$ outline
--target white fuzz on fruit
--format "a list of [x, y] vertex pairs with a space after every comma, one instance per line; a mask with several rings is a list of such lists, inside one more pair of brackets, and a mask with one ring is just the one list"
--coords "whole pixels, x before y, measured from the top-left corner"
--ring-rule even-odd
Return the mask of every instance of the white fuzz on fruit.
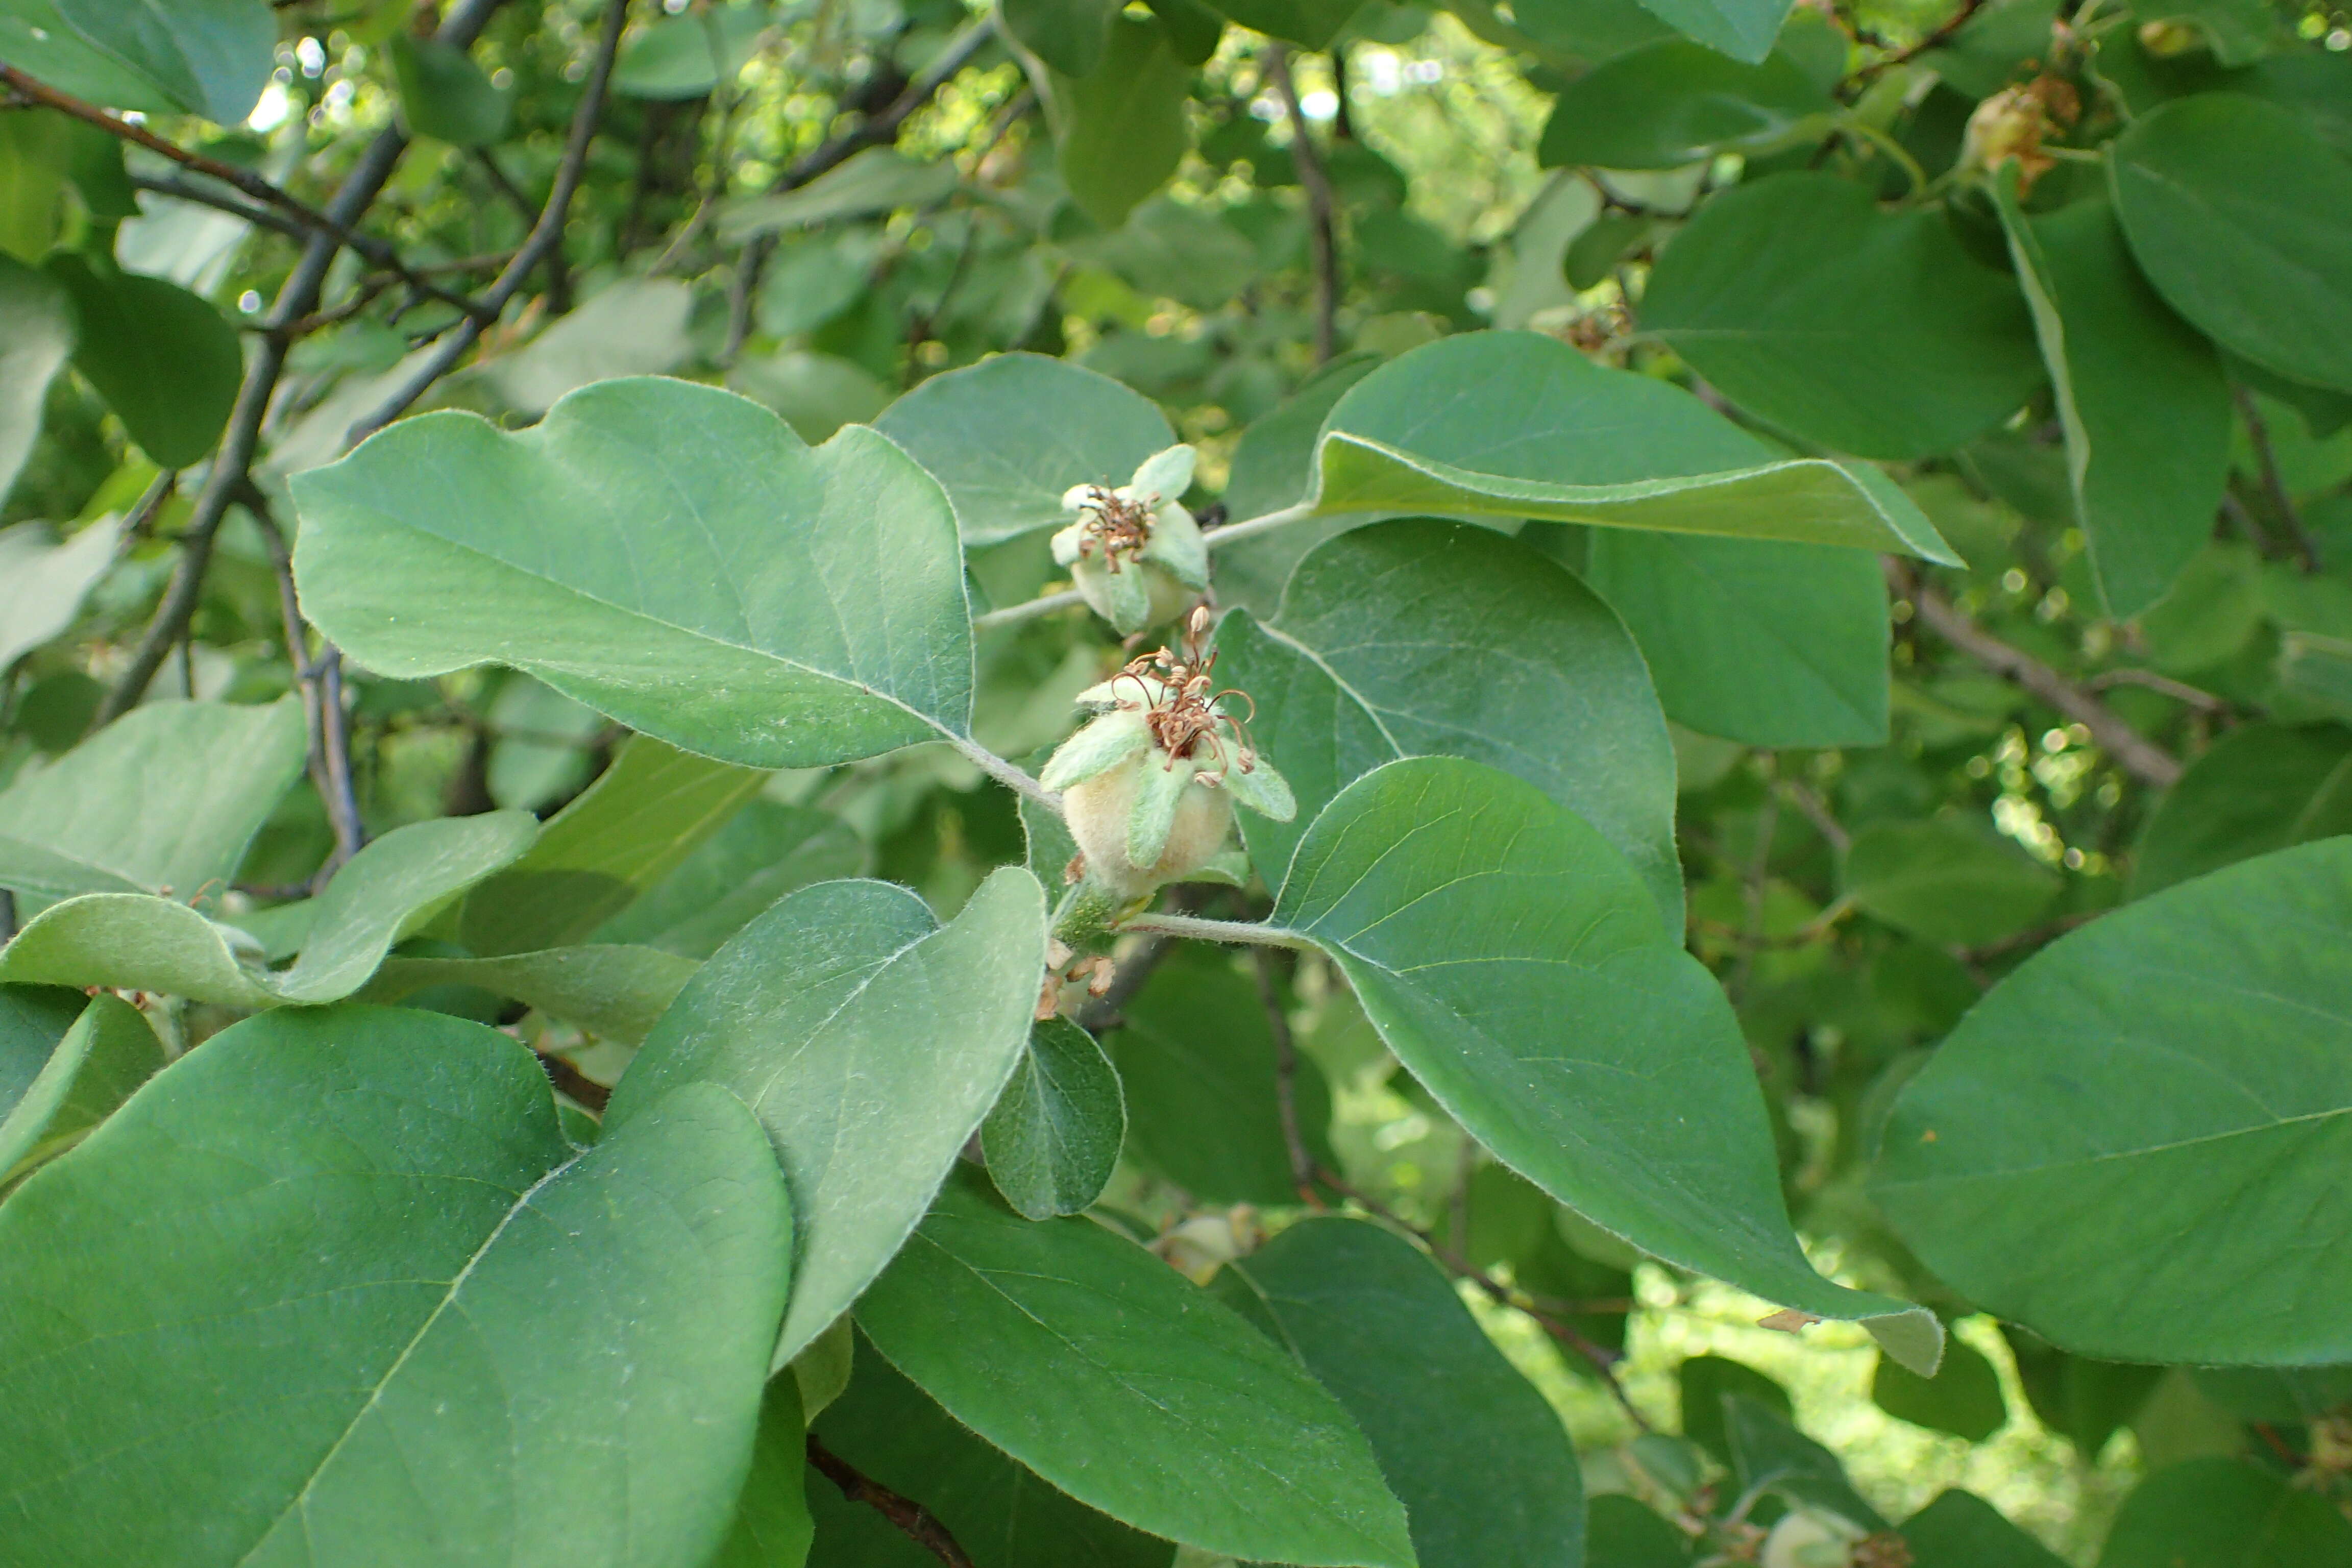
[[1172, 616], [1208, 586], [1207, 546], [1196, 522], [1177, 499], [1191, 484], [1195, 455], [1190, 446], [1176, 446], [1147, 458], [1129, 484], [1113, 489], [1089, 483], [1072, 487], [1062, 499], [1076, 520], [1053, 536], [1052, 548], [1056, 563], [1071, 570], [1074, 585], [1088, 605], [1123, 634], [1132, 635]]

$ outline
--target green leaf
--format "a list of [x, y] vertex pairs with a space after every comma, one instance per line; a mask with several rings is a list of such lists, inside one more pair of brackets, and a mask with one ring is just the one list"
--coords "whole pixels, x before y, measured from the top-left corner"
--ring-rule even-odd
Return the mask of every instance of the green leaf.
[[2160, 1367], [2099, 1361], [2068, 1354], [2016, 1324], [2000, 1325], [2017, 1368], [2020, 1384], [2033, 1412], [2044, 1426], [2074, 1444], [2085, 1461], [2095, 1461], [2116, 1432], [2137, 1419], [2166, 1371]]
[[164, 1054], [154, 1032], [138, 1010], [113, 995], [95, 995], [0, 1121], [0, 1187], [74, 1142], [100, 1122], [165, 1064]]
[[1862, 910], [1900, 930], [1937, 945], [1980, 946], [2026, 929], [2047, 910], [2061, 888], [2057, 876], [1985, 828], [1949, 819], [1876, 823], [1857, 834], [1846, 854], [1842, 880], [1843, 895]]
[[1766, 1408], [1786, 1421], [1793, 1421], [1793, 1405], [1785, 1387], [1768, 1375], [1729, 1357], [1708, 1354], [1689, 1357], [1675, 1369], [1683, 1434], [1728, 1468], [1735, 1462], [1729, 1424], [1731, 1400], [1738, 1399]]
[[1957, 1339], [1948, 1341], [1945, 1357], [1934, 1378], [1925, 1378], [1882, 1356], [1874, 1369], [1871, 1388], [1872, 1402], [1889, 1415], [1920, 1426], [1952, 1434], [1973, 1443], [1985, 1441], [2005, 1424], [2008, 1415], [1997, 1372], [1990, 1362], [1973, 1347]]
[[973, 1179], [950, 1183], [909, 1243], [859, 1305], [856, 1321], [887, 1359], [963, 1425], [1079, 1501], [1144, 1531], [1228, 1555], [1288, 1563], [1409, 1568], [1413, 1562], [1403, 1510], [1382, 1484], [1372, 1451], [1344, 1409], [1280, 1348], [1143, 1248], [1082, 1217], [1027, 1223], [997, 1205]]
[[2222, 734], [2160, 799], [2134, 852], [2129, 887], [2133, 897], [2143, 897], [2242, 860], [2310, 841], [2352, 832], [2352, 733], [2335, 724], [2291, 727], [2259, 721], [2241, 725]]
[[1556, 1412], [1496, 1348], [1436, 1265], [1403, 1239], [1367, 1220], [1328, 1217], [1305, 1220], [1220, 1274], [1221, 1293], [1245, 1313], [1271, 1318], [1276, 1336], [1345, 1406], [1369, 1438], [1389, 1488], [1406, 1508], [1418, 1568], [1580, 1568], [1584, 1560], [1582, 1485], [1573, 1448]]
[[1641, 303], [1641, 321], [1737, 404], [1801, 437], [1865, 457], [1906, 461], [1949, 451], [2009, 416], [2032, 395], [2042, 375], [2031, 320], [2013, 279], [1974, 260], [1934, 207], [1882, 212], [1864, 185], [1827, 174], [1792, 173], [1769, 176], [1712, 198], [1658, 258]]
[[2342, 1172], [2352, 1116], [2352, 1031], [2339, 1013], [2352, 965], [2338, 928], [2352, 890], [2352, 841], [2337, 838], [2247, 861], [2122, 908], [2042, 951], [1985, 996], [1905, 1088], [1887, 1122], [1874, 1190], [1883, 1209], [1927, 1267], [1969, 1300], [2079, 1353], [2137, 1362], [2288, 1364], [2352, 1361], [2352, 1256], [2311, 1243], [2352, 1221]]
[[512, 108], [512, 94], [500, 90], [463, 49], [436, 39], [394, 32], [387, 45], [404, 121], [412, 134], [436, 139], [461, 148], [479, 148], [498, 143], [507, 133]]
[[235, 329], [210, 302], [164, 279], [127, 273], [93, 271], [78, 254], [51, 255], [46, 268], [70, 298], [78, 325], [72, 363], [121, 419], [131, 437], [158, 466], [173, 469], [193, 466], [211, 451], [235, 405], [243, 374], [243, 355]]
[[881, 882], [824, 882], [793, 894], [741, 931], [704, 966], [650, 1037], [612, 1100], [605, 1125], [618, 1127], [678, 1083], [712, 1080], [731, 1088], [761, 1119], [787, 1175], [798, 1220], [795, 1288], [774, 1363], [786, 1363], [848, 1307], [902, 1244], [1017, 1065], [1029, 1033], [1045, 954], [1043, 889], [1023, 868], [995, 871], [947, 926], [940, 927], [916, 895]]
[[722, 238], [731, 244], [761, 234], [793, 228], [809, 228], [841, 220], [875, 216], [907, 208], [927, 207], [946, 199], [957, 187], [957, 170], [950, 159], [918, 163], [890, 147], [870, 147], [849, 157], [803, 186], [782, 193], [737, 198], [723, 205], [719, 227]]
[[154, 1079], [74, 1151], [37, 1172], [0, 1211], [0, 1434], [12, 1460], [14, 1500], [0, 1534], [8, 1559], [66, 1565], [448, 1562], [453, 1542], [499, 1563], [695, 1566], [719, 1543], [751, 1446], [761, 1375], [784, 1293], [790, 1210], [755, 1121], [723, 1090], [691, 1088], [576, 1152], [561, 1135], [546, 1079], [529, 1052], [494, 1031], [432, 1014], [348, 1007], [269, 1014], [226, 1029]]
[[1290, 784], [1300, 811], [1289, 824], [1247, 813], [1242, 827], [1259, 873], [1276, 886], [1307, 823], [1341, 788], [1377, 765], [1407, 755], [1465, 756], [1518, 775], [1592, 824], [1641, 873], [1666, 921], [1680, 923], [1683, 885], [1674, 843], [1675, 764], [1664, 721], [1640, 651], [1615, 614], [1571, 574], [1519, 543], [1474, 527], [1415, 519], [1361, 528], [1319, 546], [1294, 571], [1275, 620], [1263, 626], [1238, 612], [1220, 633], [1220, 679], [1250, 694], [1255, 739]]
[[737, 1500], [733, 1520], [720, 1550], [701, 1568], [803, 1568], [814, 1537], [807, 1494], [806, 1426], [798, 1380], [789, 1372], [772, 1376], [764, 1391], [748, 1477]]
[[1126, 1135], [1127, 1114], [1119, 1075], [1091, 1034], [1065, 1019], [1051, 1018], [1034, 1025], [1025, 1053], [982, 1129], [982, 1148], [991, 1179], [1006, 1200], [1029, 1219], [1081, 1213], [1100, 1196], [1112, 1173]]
[[1689, 729], [1756, 746], [1883, 745], [1888, 733], [1890, 612], [1882, 570], [1873, 556], [1832, 546], [1596, 529], [1587, 541], [1585, 578], [1633, 630], [1666, 715]]
[[530, 418], [542, 415], [565, 395], [601, 380], [674, 371], [695, 353], [689, 331], [694, 301], [691, 289], [676, 279], [626, 279], [605, 288], [550, 325], [519, 351], [499, 356], [481, 365], [478, 374], [509, 411]]
[[1177, 56], [1164, 26], [1155, 17], [1137, 17], [1122, 13], [1114, 18], [1101, 68], [1082, 79], [1053, 74], [1050, 95], [1060, 174], [1080, 209], [1104, 228], [1117, 228], [1137, 205], [1168, 181], [1192, 143], [1184, 110], [1192, 73]]
[[[1175, 1545], [1135, 1531], [1056, 1490], [963, 1427], [862, 1340], [856, 1346], [855, 1373], [846, 1391], [818, 1424], [820, 1440], [835, 1455], [866, 1475], [919, 1502], [945, 1525], [979, 1568], [1169, 1568]], [[812, 1568], [932, 1568], [938, 1560], [868, 1506], [845, 1500], [832, 1482], [812, 1473], [808, 1488], [820, 1527]]]
[[[1209, 949], [1178, 948], [1123, 1008], [1120, 1025], [1104, 1039], [1128, 1090], [1128, 1156], [1206, 1203], [1286, 1205], [1298, 1202], [1277, 1104], [1277, 1051], [1255, 984], [1236, 971], [1229, 956]], [[1331, 1095], [1323, 1073], [1311, 1059], [1300, 1058], [1293, 1082], [1294, 1106], [1304, 1142], [1319, 1164], [1338, 1167], [1328, 1142]]]
[[1653, 1255], [1823, 1318], [1860, 1320], [1905, 1363], [1933, 1371], [1941, 1333], [1931, 1315], [1896, 1300], [1833, 1285], [1811, 1270], [1789, 1226], [1758, 1081], [1727, 1000], [1703, 966], [1662, 938], [1654, 901], [1630, 866], [1591, 827], [1520, 781], [1472, 762], [1431, 757], [1390, 763], [1355, 782], [1323, 811], [1300, 844], [1276, 902], [1274, 922], [1304, 932], [1335, 958], [1386, 1043], [1445, 1110], [1506, 1163], [1596, 1224]]
[[[0, 254], [0, 500], [5, 500], [28, 458], [40, 430], [45, 399], [50, 383], [74, 349], [74, 318], [70, 300], [62, 286], [47, 273]], [[0, 665], [14, 661], [12, 653]]]
[[1586, 1529], [1587, 1559], [1598, 1568], [1686, 1568], [1693, 1557], [1690, 1543], [1677, 1528], [1627, 1494], [1611, 1492], [1591, 1499]]
[[1644, 7], [1684, 35], [1738, 60], [1752, 63], [1762, 60], [1769, 51], [1790, 8], [1790, 0], [1642, 0]]
[[1108, 50], [1112, 19], [1122, 9], [1116, 0], [1004, 0], [1000, 8], [1001, 25], [1016, 41], [1054, 71], [1071, 78], [1087, 77], [1101, 67]]
[[1327, 48], [1346, 22], [1362, 7], [1361, 0], [1210, 0], [1212, 8], [1234, 23], [1315, 52]]
[[0, 886], [51, 899], [100, 890], [150, 892], [187, 901], [217, 900], [251, 840], [304, 768], [307, 742], [300, 703], [290, 698], [267, 707], [168, 701], [136, 708], [47, 766], [23, 768], [0, 797]]
[[2139, 117], [2111, 146], [2108, 164], [2116, 209], [2136, 257], [2158, 292], [2190, 322], [2231, 351], [2291, 379], [2352, 392], [2352, 167], [2294, 110], [2234, 94], [2212, 93], [2174, 100]]
[[[1597, 64], [1643, 46], [1676, 36], [1674, 30], [1635, 0], [1515, 0], [1510, 11], [1517, 27], [1544, 52]], [[1456, 11], [1470, 10], [1466, 1]]]
[[1725, 1423], [1735, 1473], [1744, 1491], [1770, 1492], [1790, 1500], [1828, 1510], [1866, 1531], [1884, 1530], [1886, 1521], [1854, 1490], [1834, 1454], [1797, 1429], [1780, 1410], [1736, 1393], [1723, 1398]]
[[1673, 169], [1724, 153], [1762, 154], [1807, 135], [1818, 135], [1837, 107], [1786, 55], [1774, 53], [1759, 64], [1740, 64], [1710, 47], [1681, 39], [1668, 39], [1612, 58], [1570, 83], [1559, 93], [1538, 145], [1538, 162], [1545, 167], [1590, 165], [1611, 169]]
[[72, 95], [112, 109], [175, 114], [184, 107], [146, 78], [81, 36], [61, 15], [58, 0], [0, 0], [0, 58]]
[[1912, 1551], [1914, 1568], [2064, 1568], [2063, 1561], [2000, 1514], [1990, 1504], [1966, 1491], [1947, 1490], [1900, 1526], [1900, 1533]]
[[776, 411], [807, 441], [828, 440], [844, 424], [870, 422], [891, 404], [893, 391], [861, 365], [835, 356], [790, 349], [770, 356], [753, 356], [739, 360], [729, 374], [731, 386]]
[[698, 753], [754, 767], [821, 766], [961, 732], [969, 721], [973, 679], [969, 615], [952, 515], [936, 484], [884, 437], [855, 426], [814, 450], [766, 409], [715, 389], [664, 379], [604, 382], [565, 397], [537, 427], [509, 435], [472, 416], [448, 411], [400, 421], [334, 465], [297, 474], [292, 486], [303, 521], [295, 563], [305, 613], [357, 660], [386, 676], [427, 677], [492, 661], [510, 664], [625, 723]]
[[2126, 618], [2156, 602], [2210, 534], [2230, 466], [2232, 405], [2217, 352], [2167, 307], [2133, 261], [2111, 206], [2100, 201], [2079, 202], [2047, 216], [2027, 219], [2004, 183], [1995, 196], [2058, 401], [2076, 517], [2085, 534], [2095, 579], [2111, 616]]
[[225, 127], [236, 127], [250, 113], [268, 79], [278, 32], [276, 17], [265, 0], [55, 0], [55, 12], [97, 50], [179, 107]]
[[722, 82], [730, 82], [758, 51], [772, 17], [765, 0], [720, 5], [682, 15], [660, 16], [625, 42], [616, 60], [611, 81], [612, 91], [620, 96], [656, 100], [688, 100], [711, 92]]
[[2200, 1458], [2169, 1467], [2147, 1477], [2124, 1501], [2099, 1559], [2099, 1568], [2293, 1568], [2352, 1560], [2352, 1526], [2326, 1500], [2253, 1464], [2229, 1458]]
[[596, 930], [598, 942], [643, 944], [696, 959], [708, 959], [748, 922], [789, 892], [814, 882], [860, 875], [866, 868], [866, 850], [852, 827], [824, 812], [756, 798], [624, 911]]
[[389, 958], [361, 995], [366, 1001], [394, 1004], [428, 987], [452, 984], [477, 987], [514, 999], [601, 1038], [632, 1046], [642, 1044], [700, 966], [695, 960], [646, 947], [597, 944], [478, 959]]
[[[729, 824], [767, 781], [761, 773], [682, 752], [645, 735], [631, 736], [595, 783], [549, 822], [529, 853], [513, 867], [469, 893], [457, 923], [465, 947], [486, 957], [573, 945], [593, 934], [604, 942], [645, 942], [645, 932], [599, 929], [681, 868]], [[744, 920], [773, 898], [742, 912]]]
[[1490, 331], [1450, 336], [1398, 357], [1352, 386], [1331, 411], [1318, 452], [1318, 489], [1307, 499], [1316, 515], [1356, 512], [1528, 519], [1891, 550], [1955, 564], [1958, 562], [1916, 506], [1874, 468], [1815, 458], [1784, 458], [1682, 391], [1654, 378], [1596, 365], [1566, 343], [1538, 333]]
[[936, 479], [950, 498], [965, 546], [975, 549], [1071, 521], [1061, 497], [1076, 484], [1125, 485], [1145, 458], [1177, 443], [1177, 437], [1157, 405], [1108, 377], [1061, 360], [1012, 352], [931, 378], [894, 403], [875, 425]]
[[67, 900], [42, 911], [0, 954], [0, 980], [153, 991], [230, 1006], [262, 1007], [280, 1004], [318, 1005], [348, 997], [369, 980], [394, 942], [418, 929], [465, 889], [517, 858], [530, 843], [538, 826], [528, 812], [499, 812], [472, 817], [436, 819], [403, 826], [368, 845], [338, 872], [319, 897], [299, 959], [282, 973], [262, 970], [252, 940], [173, 900], [140, 894], [100, 893]]
[[89, 999], [79, 992], [61, 987], [0, 985], [0, 1116], [5, 1116], [19, 1102], [54, 1056], [57, 1047], [79, 1018]]
[[[79, 615], [85, 597], [113, 563], [121, 535], [119, 521], [110, 515], [82, 528], [63, 542], [56, 542], [47, 523], [28, 521], [0, 530], [0, 671], [6, 671], [18, 658], [64, 632]], [[0, 375], [6, 374], [6, 349], [0, 349]]]

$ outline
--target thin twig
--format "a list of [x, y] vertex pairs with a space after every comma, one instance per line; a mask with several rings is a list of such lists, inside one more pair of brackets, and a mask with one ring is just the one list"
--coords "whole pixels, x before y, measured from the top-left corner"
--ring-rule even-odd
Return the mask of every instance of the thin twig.
[[2039, 698], [2090, 731], [2093, 740], [2131, 774], [2158, 787], [2169, 787], [2181, 775], [2182, 763], [2146, 739], [2090, 692], [2036, 658], [1990, 635], [1922, 581], [1915, 581], [1906, 568], [1890, 559], [1885, 567], [1893, 588], [1914, 604], [1918, 617], [1947, 642], [1987, 668]]
[[1974, 947], [1956, 947], [1949, 951], [1963, 963], [1972, 963], [2025, 948], [2037, 947], [2098, 918], [2104, 910], [2076, 911], [2043, 924]]
[[807, 1439], [807, 1462], [840, 1489], [845, 1500], [872, 1507], [911, 1540], [951, 1568], [973, 1568], [972, 1562], [945, 1526], [922, 1505], [870, 1479], [829, 1450], [813, 1433]]
[[956, 751], [1001, 784], [1059, 815], [1063, 806], [1061, 795], [1044, 786], [1038, 780], [1015, 764], [1000, 757], [974, 740], [941, 727], [941, 734]]
[[120, 549], [126, 552], [134, 543], [146, 536], [163, 506], [177, 489], [178, 470], [166, 469], [158, 473], [125, 518]]
[[[569, 139], [547, 202], [529, 235], [510, 262], [482, 296], [481, 302], [493, 321], [520, 289], [532, 271], [560, 244], [571, 202], [581, 181], [597, 126], [625, 19], [628, 0], [610, 0], [601, 44], [572, 125]], [[383, 405], [351, 427], [346, 439], [354, 446], [398, 416], [470, 350], [482, 335], [482, 317], [469, 317]]]
[[1181, 914], [1147, 912], [1129, 918], [1118, 928], [1124, 932], [1148, 932], [1223, 943], [1305, 949], [1314, 945], [1304, 933], [1266, 924], [1202, 918]]
[[2284, 481], [2267, 427], [2251, 392], [2242, 385], [2234, 385], [2233, 394], [2257, 461], [2264, 490], [2274, 512], [2288, 531], [2304, 573], [2315, 574], [2321, 567], [2316, 545]]
[[1277, 43], [1269, 52], [1265, 70], [1283, 103], [1292, 132], [1290, 152], [1307, 200], [1311, 252], [1317, 285], [1315, 353], [1318, 363], [1331, 360], [1336, 351], [1336, 314], [1339, 283], [1334, 193], [1320, 153], [1312, 139], [1291, 72], [1287, 47]]
[[1784, 797], [1793, 804], [1836, 852], [1843, 854], [1851, 847], [1851, 835], [1834, 817], [1824, 800], [1809, 786], [1795, 779], [1781, 779], [1777, 785]]
[[1288, 1158], [1293, 1188], [1305, 1202], [1316, 1203], [1314, 1182], [1317, 1162], [1305, 1142], [1296, 1102], [1295, 1084], [1299, 1062], [1293, 1033], [1280, 994], [1281, 979], [1275, 950], [1261, 946], [1254, 953], [1256, 985], [1276, 1054], [1276, 1099], [1281, 1130]]
[[1046, 595], [976, 616], [971, 622], [977, 630], [1014, 624], [1082, 604], [1083, 596], [1074, 589]]
[[[540, 210], [505, 172], [489, 148], [477, 149], [477, 160], [495, 188], [515, 207], [528, 229], [537, 222]], [[568, 313], [572, 308], [572, 285], [567, 260], [560, 245], [551, 250], [546, 258], [548, 265], [548, 310], [556, 316]]]
[[302, 691], [309, 737], [309, 767], [312, 782], [326, 809], [336, 845], [319, 878], [320, 882], [354, 856], [365, 842], [351, 768], [348, 719], [341, 703], [340, 650], [323, 638], [317, 655], [310, 654], [288, 542], [265, 494], [248, 480], [238, 499], [258, 526], [277, 579], [287, 651]]
[[2088, 679], [2084, 684], [2089, 690], [2103, 690], [2117, 685], [2135, 685], [2160, 693], [2202, 711], [2218, 712], [2226, 710], [2230, 703], [2217, 695], [2153, 671], [2135, 667], [2122, 667], [2102, 672]]
[[[193, 509], [181, 563], [121, 679], [101, 706], [95, 722], [102, 725], [137, 703], [196, 608], [215, 536], [226, 509], [247, 479], [261, 426], [281, 374], [291, 339], [289, 326], [316, 310], [329, 268], [342, 245], [331, 232], [314, 233], [272, 302], [258, 350], [249, 358], [236, 402]], [[326, 216], [346, 231], [382, 193], [407, 143], [404, 133], [389, 126], [372, 141], [326, 208]], [[463, 49], [478, 37], [501, 0], [461, 0], [450, 8], [434, 37], [436, 40]]]

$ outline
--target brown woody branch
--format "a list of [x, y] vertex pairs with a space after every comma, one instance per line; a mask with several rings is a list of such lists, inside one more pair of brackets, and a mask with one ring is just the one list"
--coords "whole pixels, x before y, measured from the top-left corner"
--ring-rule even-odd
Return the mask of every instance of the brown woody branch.
[[1336, 312], [1340, 282], [1337, 243], [1334, 193], [1320, 152], [1312, 139], [1289, 67], [1289, 51], [1278, 44], [1269, 53], [1265, 71], [1282, 100], [1292, 132], [1290, 152], [1308, 203], [1310, 244], [1317, 284], [1315, 338], [1317, 362], [1328, 362], [1336, 351]]
[[2033, 657], [1995, 637], [1899, 563], [1890, 560], [1885, 569], [1892, 587], [1914, 604], [1918, 618], [1944, 640], [1984, 667], [2014, 683], [2086, 728], [2096, 743], [2134, 776], [2160, 788], [2168, 787], [2181, 776], [2182, 763], [2148, 741], [2086, 689]]
[[237, 497], [258, 526], [277, 579], [287, 651], [302, 692], [309, 736], [308, 764], [313, 784], [326, 808], [336, 847], [314, 880], [313, 892], [364, 845], [352, 769], [348, 716], [341, 702], [341, 651], [324, 639], [316, 658], [309, 652], [287, 539], [265, 495], [249, 479]]
[[813, 1433], [807, 1439], [808, 1463], [839, 1489], [845, 1500], [872, 1507], [908, 1537], [950, 1568], [974, 1568], [971, 1560], [941, 1521], [919, 1503], [872, 1479], [831, 1452]]

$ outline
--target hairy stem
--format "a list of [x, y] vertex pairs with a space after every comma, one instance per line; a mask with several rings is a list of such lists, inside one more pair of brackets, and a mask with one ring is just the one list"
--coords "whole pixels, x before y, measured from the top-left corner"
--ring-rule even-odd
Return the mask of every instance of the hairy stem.
[[1206, 548], [1213, 551], [1317, 516], [1318, 507], [1312, 500], [1304, 500], [1291, 506], [1204, 531]]
[[1178, 914], [1148, 912], [1126, 919], [1118, 928], [1122, 932], [1144, 932], [1225, 943], [1308, 950], [1314, 945], [1310, 938], [1298, 931], [1262, 923], [1227, 921]]

